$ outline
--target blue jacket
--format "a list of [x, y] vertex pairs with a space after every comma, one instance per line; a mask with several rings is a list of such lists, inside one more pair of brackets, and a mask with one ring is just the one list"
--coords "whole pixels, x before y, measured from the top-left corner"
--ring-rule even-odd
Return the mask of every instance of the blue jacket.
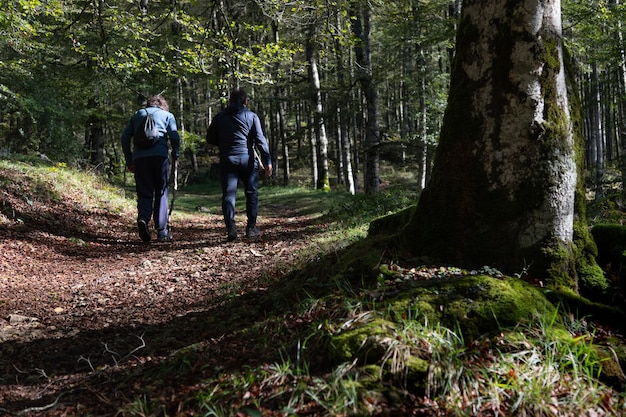
[[[158, 156], [168, 157], [168, 147], [167, 143], [168, 137], [172, 148], [172, 154], [174, 158], [178, 158], [180, 151], [180, 137], [177, 131], [177, 127], [175, 118], [172, 113], [154, 106], [138, 110], [130, 119], [121, 136], [121, 143], [127, 166], [131, 165], [134, 160], [147, 157]], [[158, 142], [153, 146], [149, 148], [139, 148], [131, 144], [131, 139], [138, 130], [142, 128], [141, 122], [147, 111], [151, 113], [159, 130], [162, 134]]]
[[262, 160], [266, 166], [271, 164], [271, 157], [267, 141], [262, 130], [259, 117], [245, 106], [231, 104], [225, 109], [215, 116], [210, 125], [207, 134], [207, 143], [219, 146], [219, 154], [220, 158], [224, 158], [230, 155], [240, 155], [247, 154], [253, 158], [252, 146], [257, 145], [259, 148]]

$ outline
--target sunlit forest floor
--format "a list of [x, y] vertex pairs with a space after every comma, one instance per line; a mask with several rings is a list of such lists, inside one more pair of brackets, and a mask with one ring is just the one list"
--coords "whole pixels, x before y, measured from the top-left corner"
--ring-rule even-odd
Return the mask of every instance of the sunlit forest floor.
[[[331, 275], [333, 256], [366, 234], [368, 220], [409, 204], [416, 197], [410, 186], [385, 183], [380, 196], [373, 200], [341, 193], [325, 193], [301, 187], [264, 186], [261, 190], [260, 239], [227, 243], [220, 210], [218, 185], [209, 181], [187, 185], [178, 190], [171, 222], [174, 239], [171, 243], [142, 244], [136, 233], [133, 194], [131, 188], [114, 187], [85, 174], [55, 166], [38, 167], [0, 162], [0, 369], [0, 414], [36, 416], [185, 416], [189, 415], [284, 416], [359, 415], [389, 415], [446, 416], [445, 406], [416, 391], [383, 398], [373, 392], [361, 398], [343, 380], [330, 368], [322, 346], [316, 347], [310, 329], [326, 330], [336, 325], [331, 322], [346, 310], [359, 308], [339, 299], [340, 308], [321, 299], [337, 290], [337, 282], [318, 275], [321, 270]], [[244, 225], [244, 195], [238, 195], [238, 224]], [[607, 389], [605, 410], [615, 408], [614, 393]], [[601, 328], [601, 337], [618, 337], [609, 330]], [[396, 172], [398, 181], [411, 181], [410, 176]]]
[[[121, 403], [119, 396], [131, 399], [155, 384], [162, 384], [169, 402], [182, 401], [188, 381], [149, 374], [150, 366], [166, 358], [177, 350], [200, 343], [208, 354], [200, 363], [188, 364], [201, 374], [188, 377], [200, 380], [202, 374], [218, 369], [239, 368], [277, 359], [278, 352], [255, 339], [266, 334], [238, 336], [238, 332], [253, 325], [274, 309], [258, 302], [290, 264], [290, 259], [325, 229], [300, 212], [301, 208], [265, 204], [258, 223], [264, 235], [256, 241], [241, 240], [226, 244], [221, 216], [213, 206], [210, 214], [199, 208], [196, 213], [173, 212], [172, 221], [173, 243], [143, 244], [137, 237], [132, 210], [123, 204], [123, 213], [109, 206], [86, 205], [84, 192], [68, 188], [60, 193], [49, 188], [44, 179], [34, 183], [16, 171], [2, 170], [2, 181], [11, 184], [3, 188], [1, 205], [4, 219], [0, 248], [0, 358], [1, 369], [0, 402], [2, 409], [16, 411], [57, 403], [45, 415], [77, 415], [90, 410], [99, 415], [113, 414]], [[123, 380], [140, 368], [144, 374], [126, 386]]]

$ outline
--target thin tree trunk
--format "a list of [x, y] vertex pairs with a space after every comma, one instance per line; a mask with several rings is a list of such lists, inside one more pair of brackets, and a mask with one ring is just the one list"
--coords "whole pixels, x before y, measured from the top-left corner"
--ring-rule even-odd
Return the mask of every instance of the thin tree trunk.
[[371, 29], [370, 24], [371, 11], [368, 4], [359, 1], [352, 23], [352, 31], [361, 42], [355, 46], [356, 63], [359, 69], [358, 77], [365, 98], [367, 111], [367, 126], [365, 131], [364, 150], [365, 156], [364, 179], [364, 191], [369, 194], [378, 192], [380, 188], [379, 145], [380, 145], [378, 94], [372, 76], [371, 45], [370, 33]]
[[315, 120], [314, 115], [310, 115], [308, 124], [309, 128], [307, 130], [308, 134], [310, 137], [311, 153], [310, 151], [311, 165], [311, 176], [313, 188], [317, 186], [319, 173], [318, 172], [318, 154], [317, 137], [315, 131]]
[[317, 52], [313, 44], [310, 40], [307, 44], [307, 58], [309, 65], [309, 79], [312, 90], [312, 101], [314, 109], [314, 131], [316, 138], [317, 151], [318, 175], [316, 185], [317, 189], [330, 190], [328, 152], [328, 139], [326, 133], [325, 121], [323, 111], [321, 88], [317, 62]]
[[[421, 119], [419, 120], [418, 147], [417, 157], [418, 165], [418, 174], [417, 178], [418, 182], [418, 192], [421, 193], [426, 186], [426, 178], [428, 159], [427, 122], [426, 89], [425, 76], [424, 71], [419, 71], [422, 75], [419, 81], [419, 114], [421, 115]], [[420, 68], [423, 68], [423, 52], [422, 48], [419, 48], [418, 57]]]
[[98, 100], [93, 96], [89, 101], [89, 107], [93, 110], [88, 119], [85, 134], [85, 147], [89, 155], [90, 164], [101, 174], [104, 172], [104, 144], [105, 144], [103, 132], [102, 119], [98, 115]]
[[[359, 191], [359, 168], [361, 164], [360, 151], [361, 153], [362, 135], [363, 129], [362, 124], [363, 120], [360, 114], [356, 112], [352, 112], [352, 129], [353, 145], [354, 145], [352, 150], [354, 163], [354, 170], [353, 181], [355, 185], [355, 189]], [[354, 103], [358, 102], [358, 93], [355, 92], [352, 102]]]
[[600, 93], [599, 78], [597, 66], [595, 61], [592, 66], [592, 73], [590, 81], [590, 90], [588, 111], [590, 116], [589, 126], [590, 130], [590, 149], [592, 150], [590, 161], [594, 171], [593, 183], [597, 199], [602, 198], [602, 187], [601, 183], [603, 174], [603, 160], [604, 156], [603, 143]]
[[[626, 95], [626, 50], [624, 47], [624, 34], [622, 28], [622, 21], [618, 19], [618, 23], [616, 36], [621, 57], [619, 68], [618, 67], [619, 75], [618, 108], [617, 136], [617, 140], [620, 145], [618, 148], [621, 152], [620, 159], [620, 164], [622, 183], [622, 198], [626, 198], [626, 126], [623, 125], [626, 123], [626, 101], [624, 98]], [[615, 6], [621, 6], [621, 1], [619, 0], [614, 0]]]
[[176, 115], [177, 122], [177, 126], [181, 139], [181, 147], [182, 145], [182, 141], [185, 136], [185, 127], [184, 104], [184, 98], [183, 83], [180, 77], [176, 81], [176, 90], [178, 107], [177, 112], [178, 110], [178, 115]]
[[[337, 39], [335, 47], [337, 66], [337, 78], [340, 94], [339, 102], [337, 103], [338, 123], [338, 145], [337, 154], [341, 161], [341, 166], [339, 170], [339, 177], [338, 182], [343, 183], [347, 191], [352, 195], [356, 195], [356, 189], [352, 164], [352, 150], [349, 132], [349, 115], [348, 117], [349, 90], [345, 80], [345, 68], [343, 50]], [[338, 13], [337, 18], [337, 27], [341, 29], [341, 20]]]

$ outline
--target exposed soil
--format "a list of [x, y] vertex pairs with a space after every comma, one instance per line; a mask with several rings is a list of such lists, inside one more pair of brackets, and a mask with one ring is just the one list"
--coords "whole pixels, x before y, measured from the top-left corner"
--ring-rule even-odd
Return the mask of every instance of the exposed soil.
[[[263, 294], [289, 267], [294, 256], [320, 228], [311, 219], [282, 207], [265, 208], [258, 219], [263, 235], [253, 242], [243, 238], [228, 244], [220, 215], [199, 212], [195, 215], [173, 214], [173, 242], [144, 244], [138, 238], [132, 214], [123, 216], [96, 209], [81, 209], [78, 202], [67, 201], [45, 204], [20, 197], [5, 191], [0, 196], [0, 211], [5, 220], [0, 226], [0, 407], [0, 415], [115, 415], [121, 405], [140, 397], [149, 384], [161, 384], [162, 401], [173, 407], [184, 401], [185, 390], [195, 390], [204, 376], [231, 368], [236, 369], [278, 359], [278, 349], [267, 349], [263, 333], [243, 336], [240, 330], [278, 308]], [[182, 378], [173, 381], [166, 375], [149, 375], [150, 368], [178, 350], [195, 344], [201, 345], [203, 354], [196, 358]]]

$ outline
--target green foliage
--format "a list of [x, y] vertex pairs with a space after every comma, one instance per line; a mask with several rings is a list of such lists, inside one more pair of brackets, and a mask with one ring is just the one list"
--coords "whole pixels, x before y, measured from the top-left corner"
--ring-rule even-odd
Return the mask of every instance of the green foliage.
[[368, 223], [375, 218], [389, 215], [403, 209], [416, 201], [417, 197], [416, 191], [405, 188], [393, 188], [395, 189], [386, 190], [371, 196], [363, 194], [359, 194], [350, 199], [345, 201], [330, 209], [326, 218], [340, 222], [345, 227], [352, 227]]
[[[624, 207], [623, 207], [621, 194], [619, 190], [608, 190], [602, 198], [590, 202], [587, 206], [587, 210], [589, 217], [590, 224], [605, 223], [622, 224], [624, 217]], [[611, 184], [622, 186], [618, 178], [613, 178]]]
[[564, 21], [565, 42], [574, 55], [584, 60], [578, 64], [584, 68], [593, 62], [617, 63], [621, 55], [620, 46], [615, 43], [614, 35], [621, 30], [621, 25], [624, 20], [626, 9], [618, 3], [601, 0], [568, 0], [562, 2]]
[[[419, 132], [415, 132], [407, 138], [410, 143], [437, 144], [440, 124], [446, 104], [449, 81], [449, 73], [440, 71], [440, 66], [448, 61], [447, 50], [453, 43], [456, 27], [456, 19], [452, 16], [445, 18], [450, 6], [449, 2], [438, 0], [425, 2], [387, 1], [381, 2], [374, 7], [374, 26], [379, 29], [374, 32], [373, 61], [375, 67], [374, 74], [383, 82], [398, 82], [398, 74], [389, 67], [402, 68], [413, 74], [403, 85], [406, 103], [411, 110], [415, 112], [418, 119], [423, 115], [427, 125]], [[393, 89], [380, 91], [383, 96], [390, 95], [389, 100], [382, 100], [383, 104], [391, 101], [391, 111], [396, 103]], [[407, 61], [407, 55], [415, 58]]]
[[[33, 2], [21, 0], [7, 3], [0, 12], [0, 122], [0, 147], [4, 152], [43, 153], [55, 160], [77, 165], [89, 163], [94, 152], [103, 153], [107, 172], [114, 176], [121, 166], [119, 135], [130, 114], [149, 95], [164, 92], [178, 120], [184, 120], [190, 149], [202, 151], [196, 139], [204, 137], [208, 115], [219, 109], [228, 90], [236, 85], [244, 85], [254, 92], [261, 115], [272, 115], [275, 103], [290, 104], [284, 107], [285, 134], [294, 148], [306, 121], [309, 89], [300, 82], [308, 71], [304, 49], [305, 43], [312, 39], [320, 53], [324, 98], [329, 109], [337, 103], [344, 103], [345, 120], [360, 113], [360, 104], [349, 87], [352, 83], [350, 50], [356, 43], [350, 30], [352, 2], [289, 2], [266, 0], [259, 2], [149, 2], [145, 10], [136, 1], [66, 2]], [[402, 140], [435, 142], [438, 123], [445, 103], [447, 84], [445, 72], [438, 66], [442, 59], [447, 59], [442, 46], [451, 43], [454, 18], [442, 19], [447, 6], [442, 0], [413, 7], [397, 2], [393, 4], [372, 3], [376, 76], [381, 81], [386, 78], [393, 81], [389, 93], [390, 102], [398, 89], [408, 86], [404, 106], [407, 115], [427, 115], [429, 128], [420, 133], [410, 132]], [[427, 52], [423, 66], [404, 59], [412, 50], [401, 49], [416, 42]], [[103, 124], [104, 150], [90, 142], [89, 131], [94, 119]], [[415, 74], [425, 78], [427, 109], [419, 106], [424, 94], [415, 88], [419, 83], [405, 82]], [[398, 78], [395, 63], [412, 63]], [[392, 106], [384, 111], [395, 116], [397, 109]], [[92, 106], [93, 101], [100, 107], [96, 111]], [[329, 111], [329, 122], [335, 116]]]
[[181, 144], [181, 154], [183, 154], [184, 150], [189, 149], [194, 153], [198, 153], [206, 146], [206, 142], [205, 138], [197, 134], [189, 132], [185, 132], [185, 134]]

